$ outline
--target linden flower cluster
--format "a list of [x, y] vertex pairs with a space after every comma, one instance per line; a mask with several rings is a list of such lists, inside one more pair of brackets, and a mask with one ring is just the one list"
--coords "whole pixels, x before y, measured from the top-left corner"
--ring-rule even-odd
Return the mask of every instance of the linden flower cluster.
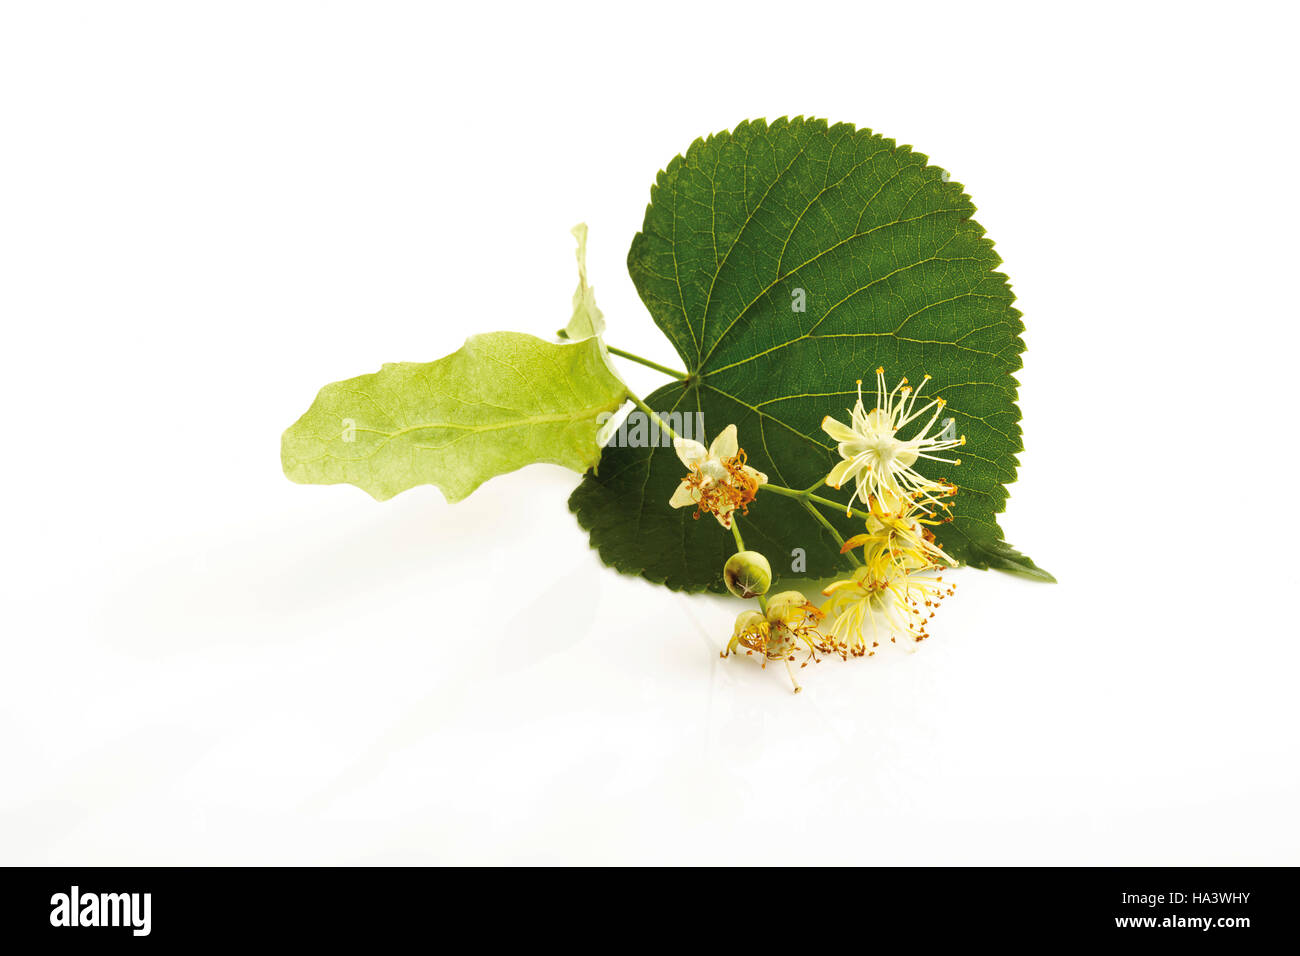
[[866, 533], [846, 540], [841, 551], [845, 554], [860, 546], [863, 550], [862, 564], [849, 577], [833, 582], [822, 593], [829, 598], [822, 610], [835, 619], [826, 637], [831, 649], [842, 656], [873, 656], [883, 638], [894, 644], [901, 635], [909, 648], [928, 636], [926, 625], [945, 596], [952, 596], [954, 586], [945, 587], [942, 575], [933, 573], [956, 563], [938, 545], [928, 525], [944, 523], [930, 518], [915, 497], [896, 497], [885, 491], [879, 498], [871, 497]]
[[958, 564], [938, 544], [933, 529], [949, 521], [955, 485], [923, 476], [916, 468], [924, 460], [959, 466], [960, 460], [936, 454], [965, 444], [965, 438], [931, 434], [946, 403], [939, 397], [920, 403], [919, 394], [931, 378], [926, 374], [914, 392], [905, 377], [888, 390], [883, 367], [876, 370], [876, 406], [867, 411], [862, 398], [862, 382], [848, 424], [826, 416], [821, 428], [837, 442], [840, 459], [821, 483], [837, 490], [852, 479], [854, 483], [846, 514], [864, 519], [865, 531], [842, 541], [840, 552], [854, 566], [850, 574], [825, 587], [820, 608], [796, 590], [765, 597], [772, 580], [771, 568], [763, 554], [745, 549], [736, 515], [746, 515], [760, 488], [795, 499], [839, 540], [838, 531], [817, 509], [841, 505], [812, 492], [777, 486], [747, 464], [733, 423], [721, 432], [708, 449], [698, 442], [676, 438], [674, 447], [688, 471], [669, 503], [675, 508], [695, 506], [695, 518], [707, 512], [733, 533], [738, 550], [725, 564], [722, 578], [733, 595], [758, 601], [759, 609], [740, 613], [722, 658], [742, 649], [762, 662], [782, 660], [798, 693], [801, 689], [790, 666], [802, 654], [801, 668], [825, 655], [871, 657], [884, 641], [911, 647], [928, 636], [927, 625], [942, 601], [954, 593], [954, 585], [946, 585], [941, 572]]

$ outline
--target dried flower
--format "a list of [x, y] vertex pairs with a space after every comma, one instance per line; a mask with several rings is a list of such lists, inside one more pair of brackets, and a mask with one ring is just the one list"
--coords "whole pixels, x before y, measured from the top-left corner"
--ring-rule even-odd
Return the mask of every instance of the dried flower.
[[806, 666], [809, 661], [818, 661], [817, 652], [830, 652], [833, 648], [820, 633], [817, 628], [823, 616], [822, 611], [799, 591], [786, 591], [776, 595], [768, 601], [765, 613], [749, 610], [741, 613], [736, 620], [732, 638], [727, 647], [720, 655], [725, 658], [742, 646], [747, 654], [758, 653], [765, 667], [767, 660], [783, 660], [797, 694], [802, 689], [789, 666], [801, 649], [806, 650], [807, 655], [800, 666]]
[[697, 518], [703, 513], [713, 514], [723, 527], [730, 528], [733, 512], [747, 513], [747, 506], [754, 498], [759, 487], [768, 481], [766, 475], [747, 465], [744, 451], [737, 446], [736, 425], [731, 424], [718, 434], [708, 449], [693, 439], [674, 438], [674, 446], [680, 459], [690, 472], [681, 482], [669, 502], [673, 509], [695, 505]]

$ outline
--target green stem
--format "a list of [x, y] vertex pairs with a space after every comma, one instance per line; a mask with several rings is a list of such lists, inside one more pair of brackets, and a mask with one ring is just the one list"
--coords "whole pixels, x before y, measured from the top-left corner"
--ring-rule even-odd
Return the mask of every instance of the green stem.
[[681, 438], [662, 417], [647, 405], [636, 395], [627, 389], [627, 394], [630, 400], [639, 408], [653, 419], [659, 423], [660, 428], [676, 440]]
[[805, 498], [802, 503], [808, 512], [829, 532], [840, 547], [842, 554], [846, 554], [849, 560], [856, 568], [862, 564], [852, 551], [844, 551], [845, 540], [834, 526]]
[[606, 348], [611, 353], [653, 369], [678, 379], [688, 379], [688, 374], [659, 364], [650, 360], [607, 344]]
[[[809, 491], [793, 489], [770, 483], [761, 486], [763, 490], [770, 491], [783, 496], [799, 499], [808, 502], [816, 503], [829, 508], [844, 509], [844, 504], [813, 494]], [[870, 516], [869, 512], [854, 508], [846, 509], [848, 513], [864, 519]]]
[[846, 516], [851, 515], [865, 519], [870, 516], [870, 512], [850, 507], [846, 508], [842, 503], [823, 497], [809, 493], [806, 493], [807, 500], [821, 505], [825, 507], [837, 509], [845, 508]]

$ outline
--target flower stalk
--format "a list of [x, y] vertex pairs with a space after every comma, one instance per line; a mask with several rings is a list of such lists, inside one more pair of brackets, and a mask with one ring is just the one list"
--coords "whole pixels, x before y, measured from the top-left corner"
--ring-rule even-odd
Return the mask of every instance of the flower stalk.
[[688, 378], [688, 373], [673, 369], [630, 352], [606, 344], [607, 351], [613, 354], [655, 370], [674, 378], [681, 380]]

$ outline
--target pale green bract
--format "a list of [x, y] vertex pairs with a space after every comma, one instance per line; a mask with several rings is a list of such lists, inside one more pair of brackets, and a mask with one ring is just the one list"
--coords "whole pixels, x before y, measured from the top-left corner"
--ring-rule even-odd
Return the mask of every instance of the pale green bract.
[[588, 284], [586, 264], [586, 248], [588, 229], [586, 223], [580, 223], [571, 230], [577, 241], [576, 255], [579, 272], [579, 282], [573, 296], [573, 314], [567, 326], [558, 333], [559, 337], [576, 340], [602, 335], [605, 329], [603, 314], [596, 304], [594, 294], [594, 289]]
[[351, 483], [382, 501], [418, 484], [436, 484], [451, 503], [465, 498], [487, 479], [533, 463], [554, 463], [582, 473], [599, 461], [598, 417], [616, 410], [626, 398], [626, 387], [608, 368], [598, 338], [555, 344], [524, 333], [494, 332], [470, 337], [458, 351], [430, 363], [388, 363], [378, 372], [324, 386], [307, 412], [283, 434], [282, 463], [286, 475], [295, 482], [321, 484]]

